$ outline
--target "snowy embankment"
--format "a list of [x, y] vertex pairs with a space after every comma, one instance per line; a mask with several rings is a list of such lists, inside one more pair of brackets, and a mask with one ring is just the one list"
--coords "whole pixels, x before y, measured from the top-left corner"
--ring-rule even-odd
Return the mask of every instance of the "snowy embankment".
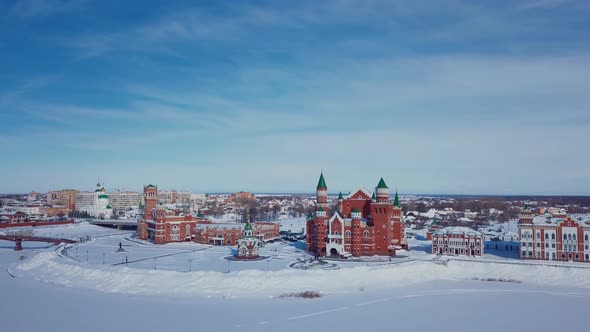
[[137, 269], [124, 267], [100, 266], [71, 261], [59, 256], [57, 252], [43, 252], [16, 266], [11, 271], [18, 277], [31, 277], [41, 281], [71, 287], [93, 289], [109, 293], [180, 296], [266, 297], [301, 291], [316, 291], [328, 294], [357, 292], [363, 290], [375, 290], [400, 287], [422, 282], [441, 280], [506, 280], [551, 286], [572, 286], [590, 289], [590, 269], [559, 268], [555, 267], [510, 265], [456, 261], [449, 261], [446, 265], [420, 261], [374, 267], [363, 266], [336, 270], [317, 270], [307, 271], [291, 269], [270, 272], [250, 270], [225, 273], [208, 271], [187, 273], [183, 272]]

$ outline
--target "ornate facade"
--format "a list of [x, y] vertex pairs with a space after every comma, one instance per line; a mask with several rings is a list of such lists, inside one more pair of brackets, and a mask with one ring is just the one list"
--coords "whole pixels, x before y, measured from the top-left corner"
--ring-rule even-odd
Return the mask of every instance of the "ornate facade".
[[306, 223], [307, 250], [319, 256], [334, 256], [341, 257], [379, 255], [395, 255], [397, 249], [408, 249], [407, 243], [404, 237], [404, 224], [402, 218], [402, 212], [397, 191], [393, 203], [389, 201], [389, 190], [382, 177], [373, 193], [361, 187], [346, 197], [340, 193], [338, 199], [338, 209], [332, 216], [328, 215], [329, 207], [327, 186], [322, 172], [316, 188], [316, 208], [315, 215], [310, 214]]
[[525, 207], [521, 213], [519, 222], [520, 254], [520, 259], [529, 259], [582, 262], [590, 262], [590, 219], [586, 216], [575, 217], [569, 216], [562, 212], [556, 212], [552, 214], [547, 211], [543, 214], [535, 214], [529, 208]]

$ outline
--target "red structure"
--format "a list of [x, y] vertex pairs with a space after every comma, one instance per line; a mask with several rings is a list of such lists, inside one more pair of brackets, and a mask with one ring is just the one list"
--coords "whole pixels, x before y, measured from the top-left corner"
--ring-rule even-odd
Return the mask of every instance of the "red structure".
[[382, 177], [373, 193], [361, 187], [345, 198], [340, 193], [338, 199], [338, 210], [329, 218], [328, 213], [328, 196], [326, 183], [322, 172], [320, 176], [316, 190], [317, 201], [315, 216], [309, 214], [306, 227], [307, 243], [307, 250], [321, 256], [338, 256], [343, 257], [377, 255], [394, 255], [397, 249], [408, 249], [404, 236], [404, 226], [402, 218], [402, 212], [397, 191], [393, 203], [389, 202], [388, 188]]
[[[193, 241], [206, 244], [235, 246], [242, 235], [242, 231], [245, 224], [218, 224], [205, 220], [203, 215], [199, 212], [196, 217], [189, 215], [182, 215], [175, 211], [167, 211], [165, 207], [157, 204], [158, 191], [155, 185], [144, 186], [144, 198], [145, 206], [143, 218], [138, 223], [138, 237], [144, 240], [149, 240], [157, 244], [162, 244], [171, 242], [188, 241]], [[279, 224], [268, 222], [257, 222], [253, 224], [253, 236], [263, 241], [267, 241], [275, 239], [279, 237]]]
[[520, 259], [527, 259], [585, 262], [590, 262], [590, 220], [585, 216], [574, 217], [561, 214], [552, 214], [547, 211], [541, 215], [536, 215], [526, 206], [520, 216], [519, 224], [520, 250]]
[[56, 221], [35, 221], [37, 222], [32, 221], [12, 224], [13, 223], [0, 223], [0, 228], [24, 227], [31, 227], [46, 226], [63, 225], [70, 224], [74, 224], [74, 219], [70, 219], [72, 220]]
[[151, 184], [144, 187], [144, 199], [145, 203], [144, 212], [144, 216], [138, 224], [138, 235], [141, 239], [148, 240], [148, 239], [157, 244], [162, 244], [171, 242], [190, 241], [194, 238], [193, 231], [198, 219], [190, 215], [177, 215], [167, 211], [165, 207], [157, 204], [157, 187]]
[[[247, 224], [225, 223], [213, 223], [199, 220], [194, 231], [194, 241], [205, 244], [218, 245], [226, 245], [233, 246], [237, 245], [239, 240], [243, 237], [243, 231]], [[253, 236], [264, 242], [279, 238], [279, 223], [265, 222], [256, 222], [252, 224], [253, 230]]]
[[0, 235], [0, 240], [4, 240], [11, 241], [15, 242], [15, 251], [19, 251], [23, 249], [22, 244], [23, 241], [27, 241], [44, 242], [56, 244], [65, 243], [76, 243], [76, 241], [68, 239], [61, 239], [41, 237], [30, 236], [24, 235], [19, 235], [15, 234], [13, 235]]

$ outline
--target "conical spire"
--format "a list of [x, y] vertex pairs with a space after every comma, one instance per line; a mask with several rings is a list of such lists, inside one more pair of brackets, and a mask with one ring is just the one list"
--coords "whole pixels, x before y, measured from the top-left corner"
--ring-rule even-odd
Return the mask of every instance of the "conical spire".
[[340, 192], [338, 198], [338, 200], [343, 200], [343, 197], [342, 192]]
[[387, 185], [385, 183], [383, 178], [381, 176], [381, 178], [378, 184], [377, 188], [381, 188], [388, 189]]
[[396, 207], [400, 207], [400, 203], [399, 198], [397, 191], [397, 189], [395, 195], [394, 200], [394, 204], [392, 204]]
[[371, 198], [373, 200], [377, 199], [376, 198], [375, 192], [374, 191]]
[[323, 172], [322, 172], [319, 179], [318, 184], [316, 189], [327, 189], [327, 188], [323, 174]]

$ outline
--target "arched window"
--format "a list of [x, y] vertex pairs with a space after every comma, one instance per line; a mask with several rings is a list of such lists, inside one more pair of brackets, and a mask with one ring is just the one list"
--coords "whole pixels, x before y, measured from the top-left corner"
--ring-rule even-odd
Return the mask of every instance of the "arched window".
[[334, 231], [333, 235], [334, 234], [335, 235], [339, 235], [339, 232], [338, 231]]
[[565, 233], [563, 236], [564, 241], [565, 240], [567, 240], [567, 236]]
[[589, 237], [588, 234], [585, 234], [585, 241], [588, 241]]
[[551, 235], [551, 239], [554, 240], [555, 240], [555, 233], [552, 233]]
[[369, 231], [364, 231], [363, 234], [364, 237], [366, 238], [370, 236], [370, 235]]
[[573, 234], [572, 238], [575, 242], [576, 238], [576, 234]]
[[545, 239], [548, 240], [549, 238], [549, 237], [548, 233], [545, 233]]
[[590, 258], [589, 254], [586, 254], [585, 256], [585, 260], [588, 261], [590, 260]]
[[569, 239], [567, 240], [571, 240], [572, 238], [571, 234], [568, 234], [567, 238]]
[[536, 235], [537, 239], [541, 238], [540, 237], [540, 232], [537, 232]]
[[351, 237], [351, 231], [346, 231], [345, 234], [346, 237]]

